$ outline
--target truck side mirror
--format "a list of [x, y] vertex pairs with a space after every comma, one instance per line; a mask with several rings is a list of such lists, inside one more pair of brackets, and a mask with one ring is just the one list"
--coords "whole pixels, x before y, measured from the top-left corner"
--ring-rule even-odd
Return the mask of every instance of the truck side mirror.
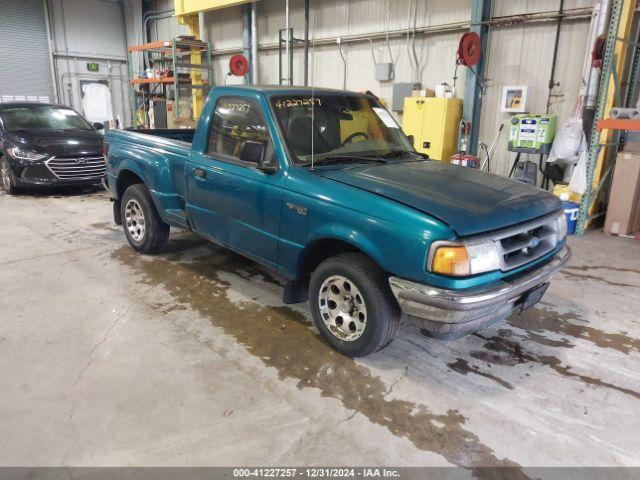
[[407, 135], [407, 137], [410, 142], [412, 146], [415, 146], [415, 140], [413, 135]]
[[265, 143], [248, 140], [242, 144], [239, 156], [240, 159], [244, 161], [256, 164], [257, 169], [267, 174], [272, 174], [277, 172], [278, 168], [277, 164], [273, 158], [265, 159], [266, 147]]
[[278, 165], [277, 158], [274, 152], [271, 157], [267, 159], [266, 157], [263, 161], [259, 164], [257, 168], [261, 171], [266, 174], [275, 174], [278, 170]]
[[243, 142], [240, 151], [239, 156], [240, 160], [252, 163], [258, 164], [258, 165], [262, 163], [265, 154], [266, 148], [263, 143], [249, 140]]

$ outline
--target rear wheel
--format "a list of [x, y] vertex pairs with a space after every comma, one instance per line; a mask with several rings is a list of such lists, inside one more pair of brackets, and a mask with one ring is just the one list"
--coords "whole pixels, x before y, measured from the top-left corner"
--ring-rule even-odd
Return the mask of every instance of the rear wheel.
[[350, 356], [364, 356], [379, 350], [390, 343], [399, 331], [401, 316], [400, 311], [387, 283], [386, 275], [376, 264], [363, 254], [349, 253], [331, 257], [320, 264], [311, 276], [310, 289], [310, 305], [315, 324], [327, 342], [343, 354]]
[[5, 192], [9, 194], [13, 194], [17, 193], [16, 180], [11, 169], [9, 164], [6, 158], [0, 158], [0, 186]]
[[149, 191], [143, 184], [134, 184], [127, 188], [122, 198], [121, 207], [121, 214], [123, 229], [130, 244], [134, 249], [143, 253], [155, 253], [164, 247], [168, 240], [170, 228], [160, 217], [151, 198]]

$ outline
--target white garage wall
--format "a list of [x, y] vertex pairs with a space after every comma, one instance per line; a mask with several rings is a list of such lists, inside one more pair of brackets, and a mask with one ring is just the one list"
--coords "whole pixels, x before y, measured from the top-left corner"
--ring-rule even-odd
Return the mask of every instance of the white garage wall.
[[[126, 59], [126, 45], [122, 5], [116, 0], [48, 0], [48, 5], [53, 53], [55, 64], [59, 101], [82, 112], [82, 103], [80, 86], [82, 81], [107, 81], [112, 95], [112, 106], [114, 114], [127, 124], [129, 119], [128, 74]], [[99, 63], [99, 72], [90, 72], [87, 68], [87, 62]]]
[[[509, 119], [498, 110], [503, 85], [525, 84], [530, 86], [528, 109], [539, 114], [545, 112], [556, 27], [556, 22], [516, 24], [491, 29], [486, 74], [487, 80], [482, 113], [480, 139], [488, 144], [492, 140], [500, 123]], [[407, 29], [409, 0], [311, 0], [310, 36], [319, 40], [349, 35], [386, 32], [387, 10], [390, 4], [389, 27], [390, 31]], [[579, 91], [579, 80], [587, 47], [589, 20], [564, 21], [561, 32], [556, 78], [560, 85], [555, 89], [551, 113], [557, 113], [562, 121], [572, 113]], [[452, 83], [457, 45], [464, 28], [453, 31], [416, 37], [416, 47], [421, 66], [419, 78], [423, 85], [431, 87], [440, 80]], [[208, 37], [214, 51], [227, 53], [214, 58], [215, 83], [224, 83], [230, 56], [241, 49], [243, 6], [205, 13]], [[278, 29], [284, 28], [284, 0], [263, 0], [259, 2], [260, 83], [278, 83], [278, 51], [272, 48], [277, 42]], [[346, 88], [353, 90], [371, 90], [390, 103], [392, 94], [392, 82], [379, 82], [374, 79], [374, 67], [368, 42], [343, 45], [343, 51], [348, 61]], [[472, 0], [418, 0], [416, 27], [451, 28], [469, 21]], [[337, 44], [316, 46], [314, 84], [323, 87], [343, 88], [343, 67]], [[558, 10], [560, 0], [494, 0], [492, 17]], [[394, 57], [397, 82], [411, 82], [411, 72], [405, 37], [390, 41]], [[151, 23], [152, 38], [166, 39], [189, 32], [186, 27], [177, 25], [173, 17]], [[513, 158], [506, 150], [506, 135], [503, 136], [492, 165], [492, 172], [506, 174]], [[291, 0], [291, 23], [296, 37], [303, 37], [303, 0]], [[302, 85], [302, 49], [295, 49], [294, 66], [294, 83]], [[591, 7], [594, 0], [565, 0], [565, 9]], [[387, 57], [383, 41], [374, 42], [377, 61], [386, 61]], [[461, 98], [464, 94], [465, 70], [459, 68], [456, 92]], [[156, 0], [154, 10], [173, 9], [173, 0]]]

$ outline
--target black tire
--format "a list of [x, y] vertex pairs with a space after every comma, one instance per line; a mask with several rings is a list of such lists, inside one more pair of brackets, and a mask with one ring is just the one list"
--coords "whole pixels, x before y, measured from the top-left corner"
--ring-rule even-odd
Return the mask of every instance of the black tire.
[[0, 156], [0, 189], [4, 190], [8, 194], [13, 195], [18, 193], [17, 182], [15, 177], [6, 158]]
[[[309, 302], [315, 325], [329, 344], [341, 353], [351, 357], [361, 357], [375, 352], [390, 344], [398, 333], [401, 321], [401, 312], [388, 284], [387, 275], [368, 257], [359, 253], [346, 253], [331, 257], [320, 264], [311, 275], [309, 291]], [[321, 310], [322, 294], [321, 289], [325, 281], [336, 275], [347, 278], [363, 296], [366, 307], [366, 322], [364, 329], [359, 338], [349, 341], [342, 339], [331, 331], [325, 323]]]
[[[129, 243], [136, 250], [142, 253], [155, 253], [161, 250], [167, 243], [169, 237], [170, 229], [169, 225], [163, 222], [158, 213], [148, 190], [144, 184], [134, 184], [127, 188], [122, 198], [121, 205], [121, 216], [123, 229]], [[128, 225], [127, 218], [127, 208], [141, 211], [143, 223], [139, 224], [140, 215]], [[130, 228], [134, 228], [134, 232], [130, 232]], [[140, 227], [144, 226], [135, 230], [135, 227]]]

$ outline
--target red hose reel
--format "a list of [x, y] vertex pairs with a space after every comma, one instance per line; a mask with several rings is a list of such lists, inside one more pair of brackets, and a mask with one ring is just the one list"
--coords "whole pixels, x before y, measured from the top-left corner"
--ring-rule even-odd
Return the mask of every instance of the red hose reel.
[[241, 77], [245, 76], [249, 71], [249, 63], [247, 59], [244, 55], [240, 54], [236, 54], [231, 57], [229, 64], [230, 71], [233, 75]]
[[479, 35], [474, 32], [468, 32], [463, 34], [460, 40], [457, 52], [457, 63], [470, 67], [474, 65], [479, 61], [481, 53], [481, 40]]

